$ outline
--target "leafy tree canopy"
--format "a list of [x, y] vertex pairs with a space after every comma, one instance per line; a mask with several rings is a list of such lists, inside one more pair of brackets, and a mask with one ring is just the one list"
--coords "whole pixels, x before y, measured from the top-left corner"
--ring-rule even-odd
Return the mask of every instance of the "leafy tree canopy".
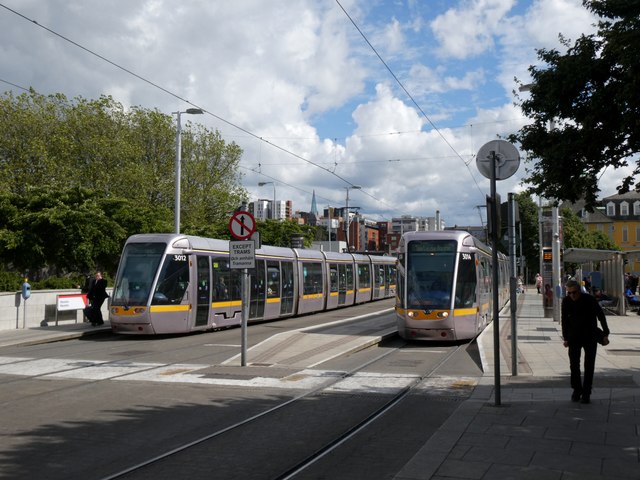
[[584, 198], [589, 210], [597, 203], [598, 180], [604, 170], [609, 167], [618, 168], [634, 165], [632, 173], [620, 180], [619, 192], [624, 193], [634, 186], [639, 187], [635, 178], [640, 172], [640, 120], [640, 0], [584, 0], [583, 5], [601, 18], [596, 34], [582, 36], [571, 45], [569, 40], [561, 38], [568, 51], [563, 54], [554, 49], [537, 51], [543, 66], [529, 68], [533, 82], [530, 88], [530, 97], [520, 103], [522, 111], [534, 121], [510, 137], [510, 141], [520, 143], [533, 165], [528, 171], [529, 176], [525, 180], [532, 185], [531, 191], [544, 197], [573, 201]]
[[539, 238], [538, 215], [538, 207], [528, 193], [524, 192], [515, 195], [518, 206], [519, 216], [521, 227], [521, 236], [522, 252], [524, 255], [527, 267], [531, 275], [539, 270]]
[[[95, 100], [79, 98], [71, 100], [60, 94], [44, 96], [32, 91], [16, 96], [9, 92], [0, 96], [0, 260], [5, 269], [59, 274], [90, 271], [97, 267], [113, 273], [124, 242], [128, 236], [137, 233], [173, 231], [175, 183], [175, 121], [170, 115], [137, 107], [127, 109], [107, 95]], [[218, 132], [186, 122], [182, 130], [181, 231], [190, 235], [224, 231], [223, 223], [246, 196], [238, 169], [242, 151], [235, 143], [227, 144]]]

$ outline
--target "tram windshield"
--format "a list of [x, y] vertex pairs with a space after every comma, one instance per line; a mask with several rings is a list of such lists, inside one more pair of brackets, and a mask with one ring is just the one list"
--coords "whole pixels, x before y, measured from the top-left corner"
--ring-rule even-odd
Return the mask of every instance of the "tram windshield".
[[451, 297], [453, 282], [457, 242], [450, 240], [429, 240], [427, 241], [413, 241], [408, 244], [407, 257], [407, 307], [415, 309], [451, 309]]
[[111, 304], [120, 306], [141, 305], [146, 305], [150, 294], [152, 283], [167, 246], [163, 243], [131, 243], [126, 245], [120, 262], [120, 266], [115, 283]]
[[152, 299], [152, 305], [180, 304], [189, 284], [189, 265], [187, 255], [183, 254], [166, 254]]

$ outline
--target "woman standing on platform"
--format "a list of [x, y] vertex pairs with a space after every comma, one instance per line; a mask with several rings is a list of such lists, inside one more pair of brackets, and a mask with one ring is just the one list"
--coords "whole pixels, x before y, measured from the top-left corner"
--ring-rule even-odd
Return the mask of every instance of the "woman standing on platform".
[[90, 302], [90, 306], [88, 309], [87, 316], [91, 322], [92, 326], [96, 326], [103, 325], [104, 323], [101, 309], [105, 299], [109, 297], [106, 291], [107, 281], [102, 278], [101, 272], [97, 271], [95, 275], [95, 281], [88, 293], [87, 297]]

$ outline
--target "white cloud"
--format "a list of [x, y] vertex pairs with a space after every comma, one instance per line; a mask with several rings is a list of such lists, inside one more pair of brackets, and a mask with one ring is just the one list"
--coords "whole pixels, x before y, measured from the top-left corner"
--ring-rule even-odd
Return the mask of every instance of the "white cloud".
[[514, 0], [470, 0], [462, 2], [460, 8], [451, 8], [431, 21], [431, 27], [435, 36], [441, 44], [440, 52], [441, 56], [463, 59], [477, 55], [494, 47], [494, 35], [500, 31], [500, 25], [507, 13], [514, 5]]
[[455, 90], [471, 90], [476, 89], [481, 86], [485, 79], [485, 73], [482, 69], [466, 71], [462, 77], [456, 77], [452, 75], [447, 75], [447, 71], [446, 67], [439, 65], [434, 68], [420, 64], [414, 64], [411, 68], [409, 75], [410, 79], [408, 84], [409, 90], [415, 94], [420, 95], [431, 93], [438, 93], [449, 92]]

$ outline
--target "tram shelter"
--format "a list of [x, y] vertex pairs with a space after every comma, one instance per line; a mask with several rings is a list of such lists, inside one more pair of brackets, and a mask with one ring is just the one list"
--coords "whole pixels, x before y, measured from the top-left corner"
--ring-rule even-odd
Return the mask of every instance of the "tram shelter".
[[624, 273], [625, 259], [640, 257], [640, 251], [622, 251], [575, 248], [564, 249], [563, 262], [581, 265], [576, 271], [576, 280], [581, 281], [588, 276], [592, 277], [592, 284], [601, 289], [614, 299], [613, 303], [606, 307], [607, 313], [619, 315], [626, 315], [627, 306], [625, 300], [625, 290]]

